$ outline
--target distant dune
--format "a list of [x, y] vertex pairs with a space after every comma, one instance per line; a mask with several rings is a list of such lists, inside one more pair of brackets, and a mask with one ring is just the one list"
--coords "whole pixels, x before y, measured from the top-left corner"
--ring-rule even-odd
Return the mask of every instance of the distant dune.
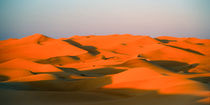
[[0, 101], [2, 105], [210, 105], [210, 39], [186, 38], [180, 38], [165, 36], [154, 38], [147, 36], [134, 36], [129, 34], [119, 35], [118, 34], [112, 35], [97, 36], [93, 35], [87, 36], [74, 36], [67, 38], [54, 39], [40, 34], [36, 34], [20, 39], [10, 39], [0, 41]]

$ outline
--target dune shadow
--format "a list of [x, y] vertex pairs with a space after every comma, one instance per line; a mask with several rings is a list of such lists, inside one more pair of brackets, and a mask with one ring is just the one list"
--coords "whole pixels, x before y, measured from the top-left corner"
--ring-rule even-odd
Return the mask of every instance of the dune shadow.
[[[205, 54], [201, 53], [201, 52], [190, 49], [186, 48], [178, 47], [179, 46], [168, 45], [164, 44], [165, 46], [169, 46], [170, 47], [179, 49], [189, 52], [200, 55], [205, 56]], [[162, 39], [154, 38], [154, 39], [163, 43], [176, 42], [178, 42], [176, 40], [172, 40]], [[197, 45], [205, 45], [202, 43], [197, 43]]]
[[82, 49], [88, 51], [88, 53], [90, 53], [92, 55], [97, 55], [101, 53], [98, 51], [97, 52], [97, 48], [93, 46], [86, 46], [82, 45], [79, 43], [71, 39], [66, 39], [68, 40], [62, 40], [70, 44]]
[[9, 77], [4, 75], [0, 75], [0, 82], [9, 80]]
[[205, 76], [207, 77], [199, 77], [189, 78], [192, 80], [198, 81], [203, 83], [208, 84], [210, 85], [210, 76]]
[[72, 68], [59, 67], [56, 67], [59, 69], [67, 73], [78, 74], [80, 74], [80, 71], [78, 69]]
[[170, 45], [165, 45], [173, 48], [175, 48], [179, 49], [189, 52], [200, 55], [204, 56], [206, 55], [202, 53], [191, 49], [179, 47]]
[[63, 63], [68, 63], [66, 62], [71, 63], [75, 61], [79, 61], [81, 59], [77, 56], [56, 56], [58, 57], [53, 57], [45, 59], [42, 59], [35, 61], [36, 63], [47, 64], [52, 64], [63, 65]]
[[123, 55], [127, 55], [129, 54], [122, 53], [115, 51], [111, 50], [110, 52], [117, 54]]
[[206, 45], [203, 43], [196, 43], [196, 45]]
[[67, 56], [75, 60], [79, 60], [81, 59], [77, 56]]
[[102, 55], [101, 59], [106, 60], [114, 58], [114, 56], [110, 57], [105, 57], [107, 56]]
[[151, 63], [167, 69], [174, 72], [177, 72], [190, 73], [187, 71], [198, 66], [200, 64], [194, 63], [196, 64], [190, 64], [183, 62], [174, 61], [164, 60], [155, 60], [153, 61], [148, 61]]
[[109, 67], [101, 68], [86, 70], [81, 71], [77, 69], [73, 68], [68, 68], [58, 67], [56, 68], [60, 69], [65, 72], [68, 73], [74, 74], [82, 76], [91, 77], [96, 77], [108, 75], [112, 74], [116, 74], [124, 71], [127, 69], [118, 69]]
[[176, 42], [178, 41], [175, 40], [170, 40], [164, 39], [154, 38], [154, 39], [163, 43]]
[[105, 76], [101, 77], [91, 78], [77, 79], [71, 81], [61, 80], [63, 79], [49, 80], [43, 80], [33, 81], [15, 82], [1, 82], [0, 85], [0, 89], [4, 89], [19, 90], [27, 90], [44, 91], [67, 91], [84, 90], [92, 90], [103, 87], [104, 86], [112, 83], [111, 77]]
[[87, 74], [98, 74], [103, 76], [104, 75], [116, 74], [124, 71], [128, 69], [119, 69], [107, 67], [105, 68], [100, 68], [88, 70], [82, 71], [80, 72]]

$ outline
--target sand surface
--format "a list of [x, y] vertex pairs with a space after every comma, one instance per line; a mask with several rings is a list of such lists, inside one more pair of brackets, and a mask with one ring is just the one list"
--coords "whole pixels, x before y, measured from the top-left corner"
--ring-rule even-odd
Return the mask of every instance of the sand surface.
[[210, 105], [210, 99], [210, 39], [184, 38], [180, 38], [164, 36], [153, 38], [146, 36], [134, 36], [129, 34], [121, 35], [114, 35], [96, 36], [92, 35], [88, 36], [74, 36], [67, 38], [54, 39], [40, 34], [35, 34], [24, 38], [18, 39], [10, 39], [0, 41], [0, 101], [1, 105]]

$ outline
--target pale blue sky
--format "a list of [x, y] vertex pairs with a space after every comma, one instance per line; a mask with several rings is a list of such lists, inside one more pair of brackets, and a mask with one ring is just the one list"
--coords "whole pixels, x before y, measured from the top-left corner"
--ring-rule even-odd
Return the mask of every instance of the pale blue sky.
[[171, 36], [182, 37], [187, 37], [210, 38], [210, 0], [0, 0], [0, 39], [15, 38], [19, 38], [27, 36], [36, 33], [41, 33], [48, 36], [56, 38], [63, 37], [69, 37], [73, 35], [93, 35], [124, 34], [145, 35], [149, 35], [153, 37], [165, 35]]

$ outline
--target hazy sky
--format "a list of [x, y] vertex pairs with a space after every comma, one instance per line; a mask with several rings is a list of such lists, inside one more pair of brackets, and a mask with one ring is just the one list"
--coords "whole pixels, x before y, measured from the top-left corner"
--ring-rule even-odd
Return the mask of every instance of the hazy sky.
[[164, 35], [180, 37], [189, 37], [210, 38], [210, 0], [0, 0], [0, 39], [15, 38], [19, 38], [36, 33], [41, 33], [48, 36], [56, 38], [63, 37], [69, 37], [73, 35], [90, 35], [125, 34], [125, 33], [137, 35], [149, 35], [153, 37]]

